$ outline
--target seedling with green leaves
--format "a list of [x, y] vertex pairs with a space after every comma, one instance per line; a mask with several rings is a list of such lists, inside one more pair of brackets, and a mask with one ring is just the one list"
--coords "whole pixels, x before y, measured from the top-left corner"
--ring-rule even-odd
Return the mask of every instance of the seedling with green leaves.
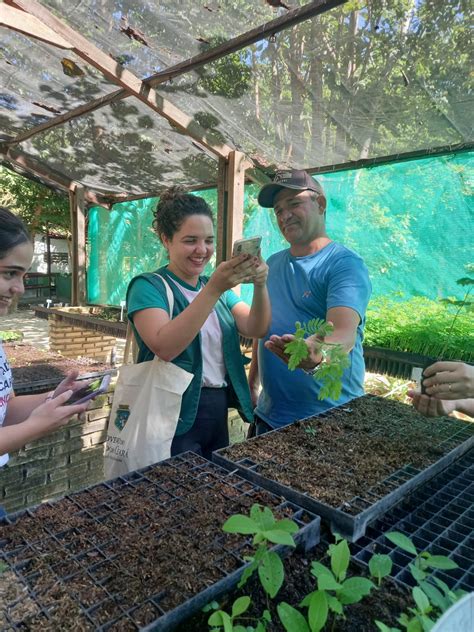
[[261, 619], [256, 621], [256, 626], [235, 624], [235, 619], [242, 619], [244, 614], [246, 613], [251, 605], [251, 598], [248, 596], [243, 596], [236, 599], [233, 603], [231, 609], [231, 615], [223, 610], [218, 610], [209, 617], [208, 623], [211, 627], [210, 632], [243, 632], [266, 632], [266, 622], [271, 620], [269, 612], [265, 611]]
[[322, 355], [322, 361], [314, 377], [322, 384], [318, 396], [319, 400], [328, 399], [339, 400], [342, 389], [342, 378], [344, 371], [350, 364], [349, 355], [339, 343], [326, 342], [324, 339], [333, 332], [334, 328], [331, 324], [321, 319], [313, 319], [305, 323], [296, 322], [294, 339], [285, 345], [285, 352], [289, 357], [288, 370], [295, 370], [303, 360], [307, 359], [309, 355], [309, 348], [306, 340], [309, 335], [318, 340], [318, 350]]
[[[454, 561], [445, 556], [439, 555], [433, 555], [426, 551], [419, 552], [410, 538], [398, 531], [384, 534], [391, 542], [403, 550], [415, 556], [414, 561], [409, 566], [412, 575], [418, 585], [412, 589], [412, 595], [416, 607], [409, 608], [407, 613], [402, 613], [398, 621], [407, 632], [429, 632], [438, 618], [454, 603], [464, 595], [466, 591], [458, 590], [452, 591], [441, 579], [432, 576], [432, 571], [437, 569], [450, 570], [459, 567]], [[400, 628], [390, 627], [379, 621], [374, 621], [381, 632], [401, 632]]]
[[[256, 572], [267, 597], [274, 598], [282, 586], [284, 579], [284, 569], [282, 561], [278, 554], [270, 549], [273, 544], [295, 547], [296, 545], [292, 535], [298, 531], [298, 525], [290, 519], [276, 519], [270, 508], [254, 504], [250, 511], [250, 516], [239, 514], [231, 516], [222, 527], [224, 532], [246, 535], [253, 535], [252, 543], [255, 548], [254, 556], [247, 556], [243, 558], [250, 563], [244, 570], [238, 586], [240, 588], [245, 585], [251, 576]], [[264, 611], [262, 616], [257, 622], [256, 627], [248, 626], [234, 625], [235, 618], [240, 618], [249, 608], [251, 601], [249, 597], [240, 598], [233, 603], [231, 615], [220, 609], [213, 613], [208, 621], [214, 631], [222, 629], [226, 632], [265, 632], [267, 623], [271, 621], [269, 608]]]
[[274, 544], [296, 547], [292, 534], [298, 532], [298, 525], [290, 519], [276, 520], [270, 508], [254, 504], [250, 511], [250, 516], [238, 514], [230, 517], [223, 526], [223, 530], [228, 533], [239, 533], [245, 535], [253, 535], [252, 545], [256, 547], [254, 556], [244, 558], [251, 563], [244, 571], [238, 587], [242, 587], [256, 570], [257, 571], [262, 587], [271, 598], [275, 597], [281, 587], [284, 577], [283, 563], [278, 554], [269, 548]]
[[[344, 617], [344, 606], [359, 602], [376, 587], [372, 580], [365, 577], [353, 576], [346, 578], [350, 562], [350, 551], [347, 541], [336, 536], [336, 543], [329, 545], [328, 552], [331, 569], [320, 562], [313, 561], [311, 567], [311, 573], [317, 580], [317, 589], [306, 596], [300, 605], [308, 608], [308, 617], [306, 621], [302, 614], [290, 605], [284, 602], [279, 605], [277, 609], [280, 619], [285, 629], [289, 632], [299, 631], [304, 632], [318, 632], [324, 629], [332, 615], [331, 629], [334, 629], [338, 617]], [[390, 558], [384, 555], [374, 555], [369, 564], [369, 570], [372, 577], [376, 578], [379, 586], [382, 579], [390, 574], [392, 566]]]

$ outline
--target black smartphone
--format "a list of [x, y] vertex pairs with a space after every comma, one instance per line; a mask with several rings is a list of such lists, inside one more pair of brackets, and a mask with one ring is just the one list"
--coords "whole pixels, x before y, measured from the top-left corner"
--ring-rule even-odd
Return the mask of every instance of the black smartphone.
[[88, 401], [106, 392], [111, 380], [111, 375], [106, 373], [103, 377], [93, 381], [85, 387], [74, 392], [66, 403], [66, 405], [80, 404]]

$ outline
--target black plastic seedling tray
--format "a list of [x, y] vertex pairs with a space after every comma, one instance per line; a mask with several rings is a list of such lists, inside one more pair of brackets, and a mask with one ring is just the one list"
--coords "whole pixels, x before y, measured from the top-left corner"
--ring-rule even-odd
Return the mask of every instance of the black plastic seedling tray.
[[[163, 462], [69, 495], [59, 500], [9, 515], [0, 520], [0, 560], [7, 568], [0, 576], [0, 629], [14, 630], [41, 629], [121, 631], [138, 630], [171, 630], [205, 605], [235, 587], [245, 567], [244, 556], [251, 553], [251, 538], [222, 533], [222, 514], [227, 517], [236, 513], [246, 513], [254, 503], [269, 506], [276, 516], [292, 518], [300, 528], [295, 538], [298, 545], [308, 551], [319, 542], [319, 517], [225, 470], [193, 453], [186, 453]], [[282, 556], [291, 549], [274, 547]], [[198, 562], [189, 553], [198, 550]]]
[[[245, 443], [232, 446], [213, 453], [213, 461], [231, 471], [236, 470], [248, 480], [321, 516], [322, 521], [328, 523], [332, 531], [346, 538], [350, 541], [355, 541], [364, 535], [368, 524], [372, 522], [402, 500], [410, 492], [433, 477], [458, 459], [474, 445], [474, 425], [451, 418], [426, 422], [431, 423], [434, 433], [432, 447], [436, 452], [437, 460], [427, 467], [421, 470], [408, 463], [357, 495], [344, 501], [338, 506], [333, 506], [312, 496], [306, 491], [300, 491], [262, 473], [269, 465], [284, 473], [286, 467], [293, 467], [290, 455], [287, 463], [281, 461], [279, 453], [293, 427], [297, 425], [308, 424], [308, 432], [311, 432], [311, 422], [331, 422], [331, 418], [336, 412], [339, 420], [345, 416], [349, 417], [359, 400], [373, 401], [382, 399], [374, 396], [366, 396], [351, 402], [344, 407], [334, 408], [317, 417], [303, 420], [296, 423], [251, 439]], [[265, 456], [258, 462], [244, 454], [257, 452], [252, 447], [253, 442], [257, 448], [257, 441], [262, 445], [258, 452]], [[376, 418], [372, 433], [381, 443], [386, 440], [383, 434], [379, 433]], [[322, 480], [320, 485], [336, 487], [329, 472], [326, 479]], [[356, 426], [346, 436], [355, 438], [359, 431]], [[409, 408], [394, 401], [387, 403], [392, 407], [402, 406], [402, 410]], [[232, 452], [239, 450], [243, 458], [232, 458]], [[344, 462], [346, 455], [341, 453], [340, 460]], [[348, 470], [345, 474], [349, 479], [352, 473]], [[275, 438], [269, 447], [269, 437]]]
[[441, 579], [452, 589], [460, 588], [469, 592], [474, 590], [474, 448], [444, 471], [416, 490], [406, 499], [382, 517], [369, 526], [365, 536], [351, 546], [353, 557], [366, 565], [374, 552], [389, 554], [393, 561], [392, 577], [403, 585], [414, 586], [415, 582], [409, 569], [409, 564], [413, 562], [413, 557], [389, 541], [384, 534], [391, 531], [401, 532], [411, 538], [418, 551], [426, 550], [433, 554], [446, 556], [458, 564], [459, 568], [448, 571], [435, 570], [433, 574]]

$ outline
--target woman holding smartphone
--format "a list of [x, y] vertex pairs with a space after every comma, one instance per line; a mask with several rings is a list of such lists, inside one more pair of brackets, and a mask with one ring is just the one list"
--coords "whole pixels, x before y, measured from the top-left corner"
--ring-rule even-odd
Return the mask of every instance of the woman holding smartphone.
[[[130, 282], [127, 295], [128, 317], [132, 322], [139, 349], [138, 362], [150, 360], [155, 356], [171, 362], [195, 375], [184, 394], [177, 427], [171, 448], [172, 456], [191, 449], [210, 459], [212, 451], [229, 444], [227, 417], [230, 399], [248, 422], [252, 421], [253, 411], [240, 348], [239, 333], [246, 337], [263, 337], [270, 323], [270, 306], [266, 285], [268, 267], [259, 256], [244, 254], [221, 263], [210, 277], [201, 274], [213, 255], [215, 247], [212, 211], [204, 199], [187, 193], [175, 186], [162, 195], [156, 209], [153, 227], [169, 255], [169, 263], [152, 274], [139, 275]], [[230, 289], [243, 282], [254, 283], [254, 294], [250, 308]], [[159, 276], [163, 277], [173, 293], [174, 302], [171, 320], [165, 286]]]
[[[87, 408], [87, 404], [73, 405], [64, 405], [71, 396], [73, 392], [84, 385], [76, 382], [77, 373], [71, 373], [57, 388], [54, 393], [22, 396], [14, 397], [11, 371], [0, 341], [0, 469], [8, 462], [8, 452], [22, 447], [27, 443], [56, 430], [65, 425], [72, 415], [83, 412]], [[33, 247], [26, 228], [20, 219], [7, 209], [0, 207], [0, 315], [6, 315], [13, 300], [24, 292], [23, 279], [31, 264], [33, 253]]]

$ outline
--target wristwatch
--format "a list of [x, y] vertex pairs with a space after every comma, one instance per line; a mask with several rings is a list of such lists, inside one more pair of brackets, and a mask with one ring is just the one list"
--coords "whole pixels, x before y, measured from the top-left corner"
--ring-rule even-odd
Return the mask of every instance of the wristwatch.
[[322, 361], [322, 359], [317, 365], [310, 369], [302, 369], [307, 375], [314, 376], [317, 372], [321, 365]]

